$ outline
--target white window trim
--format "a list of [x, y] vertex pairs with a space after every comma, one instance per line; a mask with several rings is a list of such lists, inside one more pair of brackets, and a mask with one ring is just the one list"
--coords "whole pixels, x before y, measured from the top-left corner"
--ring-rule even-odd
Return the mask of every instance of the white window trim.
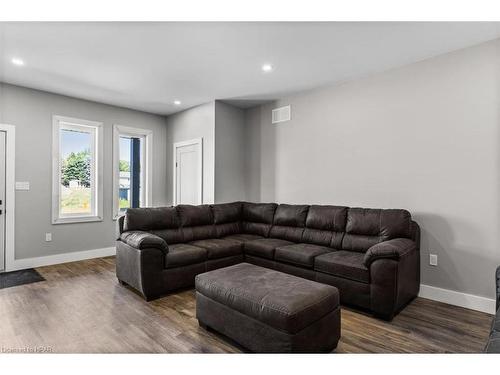
[[172, 199], [173, 205], [177, 205], [177, 176], [177, 148], [186, 146], [191, 145], [197, 145], [199, 148], [199, 159], [198, 161], [200, 166], [199, 179], [199, 202], [203, 203], [203, 168], [204, 170], [203, 161], [203, 137], [193, 139], [174, 143], [173, 148], [173, 201]]
[[112, 205], [113, 219], [115, 220], [120, 216], [124, 214], [119, 211], [119, 140], [121, 135], [142, 138], [145, 140], [143, 144], [144, 149], [141, 150], [144, 157], [143, 166], [142, 171], [144, 172], [143, 179], [143, 207], [147, 207], [152, 205], [152, 145], [153, 131], [148, 129], [142, 129], [115, 124], [113, 127], [113, 207]]
[[[80, 119], [56, 115], [53, 115], [53, 124], [52, 153], [53, 157], [52, 174], [53, 179], [52, 184], [52, 224], [61, 224], [103, 221], [103, 124], [99, 122]], [[92, 196], [94, 200], [93, 205], [93, 215], [70, 215], [61, 217], [59, 214], [60, 210], [60, 182], [61, 178], [60, 173], [60, 133], [61, 123], [64, 123], [66, 128], [73, 126], [78, 127], [88, 127], [94, 129], [96, 144], [93, 145], [94, 158], [95, 162], [92, 166], [93, 189]]]

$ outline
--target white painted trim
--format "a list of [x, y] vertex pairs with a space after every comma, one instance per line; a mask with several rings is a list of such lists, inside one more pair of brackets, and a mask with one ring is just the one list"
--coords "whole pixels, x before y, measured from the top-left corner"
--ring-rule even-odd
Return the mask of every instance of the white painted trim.
[[419, 297], [425, 298], [445, 303], [491, 314], [495, 314], [496, 301], [490, 298], [464, 293], [423, 284], [421, 284], [420, 287]]
[[113, 206], [112, 204], [113, 219], [115, 220], [120, 216], [119, 209], [119, 139], [120, 135], [126, 135], [134, 137], [141, 137], [145, 139], [145, 148], [144, 152], [146, 165], [145, 169], [144, 183], [145, 187], [143, 196], [144, 202], [143, 206], [147, 207], [152, 205], [152, 180], [153, 146], [153, 131], [149, 129], [142, 129], [115, 124], [113, 127]]
[[[103, 152], [103, 123], [101, 122], [79, 119], [57, 115], [53, 115], [52, 154], [52, 224], [64, 224], [86, 222], [103, 221], [103, 161], [104, 157]], [[92, 167], [92, 177], [93, 181], [92, 186], [92, 199], [98, 198], [93, 202], [93, 215], [81, 215], [59, 217], [60, 189], [60, 131], [61, 123], [64, 123], [66, 128], [74, 127], [75, 128], [91, 128], [94, 136], [92, 140], [93, 144], [92, 148], [93, 158], [96, 162]], [[97, 180], [97, 185], [94, 181]]]
[[177, 148], [192, 145], [199, 145], [199, 155], [200, 175], [199, 198], [199, 202], [204, 203], [203, 200], [203, 142], [203, 138], [201, 137], [199, 138], [193, 139], [185, 141], [177, 142], [173, 144], [173, 201], [172, 199], [173, 205], [177, 205], [176, 189], [177, 179]]
[[114, 256], [116, 253], [116, 247], [107, 247], [109, 248], [104, 248], [60, 254], [15, 260], [6, 271], [12, 271], [31, 268], [65, 263], [83, 260], [103, 257], [108, 256]]
[[6, 132], [6, 161], [5, 202], [4, 206], [5, 222], [5, 270], [8, 270], [13, 263], [15, 258], [15, 154], [15, 125], [0, 124], [0, 130]]

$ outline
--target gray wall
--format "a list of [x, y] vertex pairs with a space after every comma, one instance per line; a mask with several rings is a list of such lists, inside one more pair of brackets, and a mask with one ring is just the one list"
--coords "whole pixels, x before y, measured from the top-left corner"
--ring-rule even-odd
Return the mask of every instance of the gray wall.
[[[16, 258], [20, 259], [114, 246], [115, 221], [112, 220], [112, 130], [113, 124], [149, 129], [153, 130], [153, 205], [163, 205], [167, 203], [165, 160], [166, 160], [166, 129], [164, 117], [126, 109], [5, 84], [0, 84], [0, 122], [16, 125], [16, 181], [30, 181], [30, 191], [16, 191]], [[104, 222], [51, 225], [52, 181], [52, 114], [54, 114], [104, 122], [104, 207]], [[45, 232], [53, 232], [53, 242], [45, 242]]]
[[[496, 265], [500, 264], [500, 181], [499, 94], [500, 44], [498, 40], [355, 81], [280, 99], [275, 103], [246, 111], [247, 169], [248, 197], [253, 200], [298, 203], [342, 204], [352, 206], [408, 208], [422, 227], [422, 283], [443, 288], [494, 298], [493, 276]], [[291, 104], [292, 121], [272, 126], [270, 119], [272, 107]], [[439, 255], [439, 267], [428, 265], [429, 250]]]
[[245, 112], [243, 110], [222, 102], [216, 101], [215, 106], [215, 202], [219, 203], [236, 201], [245, 199], [245, 149], [246, 145], [245, 138]]
[[167, 198], [170, 205], [173, 201], [173, 144], [177, 142], [185, 141], [201, 137], [203, 138], [203, 203], [214, 203], [215, 175], [215, 102], [212, 102], [194, 107], [167, 117], [166, 150], [167, 154], [165, 167], [167, 175], [166, 184]]

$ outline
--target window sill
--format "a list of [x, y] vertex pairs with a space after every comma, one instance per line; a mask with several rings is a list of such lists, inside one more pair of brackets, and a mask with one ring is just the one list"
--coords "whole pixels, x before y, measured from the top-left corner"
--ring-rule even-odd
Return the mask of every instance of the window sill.
[[97, 222], [102, 222], [103, 218], [100, 216], [85, 216], [81, 217], [68, 217], [53, 219], [51, 223], [55, 225], [60, 224], [72, 224], [76, 223]]

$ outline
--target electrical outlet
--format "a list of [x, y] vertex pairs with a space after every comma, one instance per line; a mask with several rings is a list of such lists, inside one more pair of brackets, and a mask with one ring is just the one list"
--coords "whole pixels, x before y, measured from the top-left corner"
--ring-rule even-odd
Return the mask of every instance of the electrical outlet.
[[429, 254], [429, 264], [432, 266], [437, 266], [438, 264], [438, 256], [435, 254]]
[[47, 242], [51, 242], [52, 240], [52, 233], [46, 233], [45, 236], [45, 241]]

